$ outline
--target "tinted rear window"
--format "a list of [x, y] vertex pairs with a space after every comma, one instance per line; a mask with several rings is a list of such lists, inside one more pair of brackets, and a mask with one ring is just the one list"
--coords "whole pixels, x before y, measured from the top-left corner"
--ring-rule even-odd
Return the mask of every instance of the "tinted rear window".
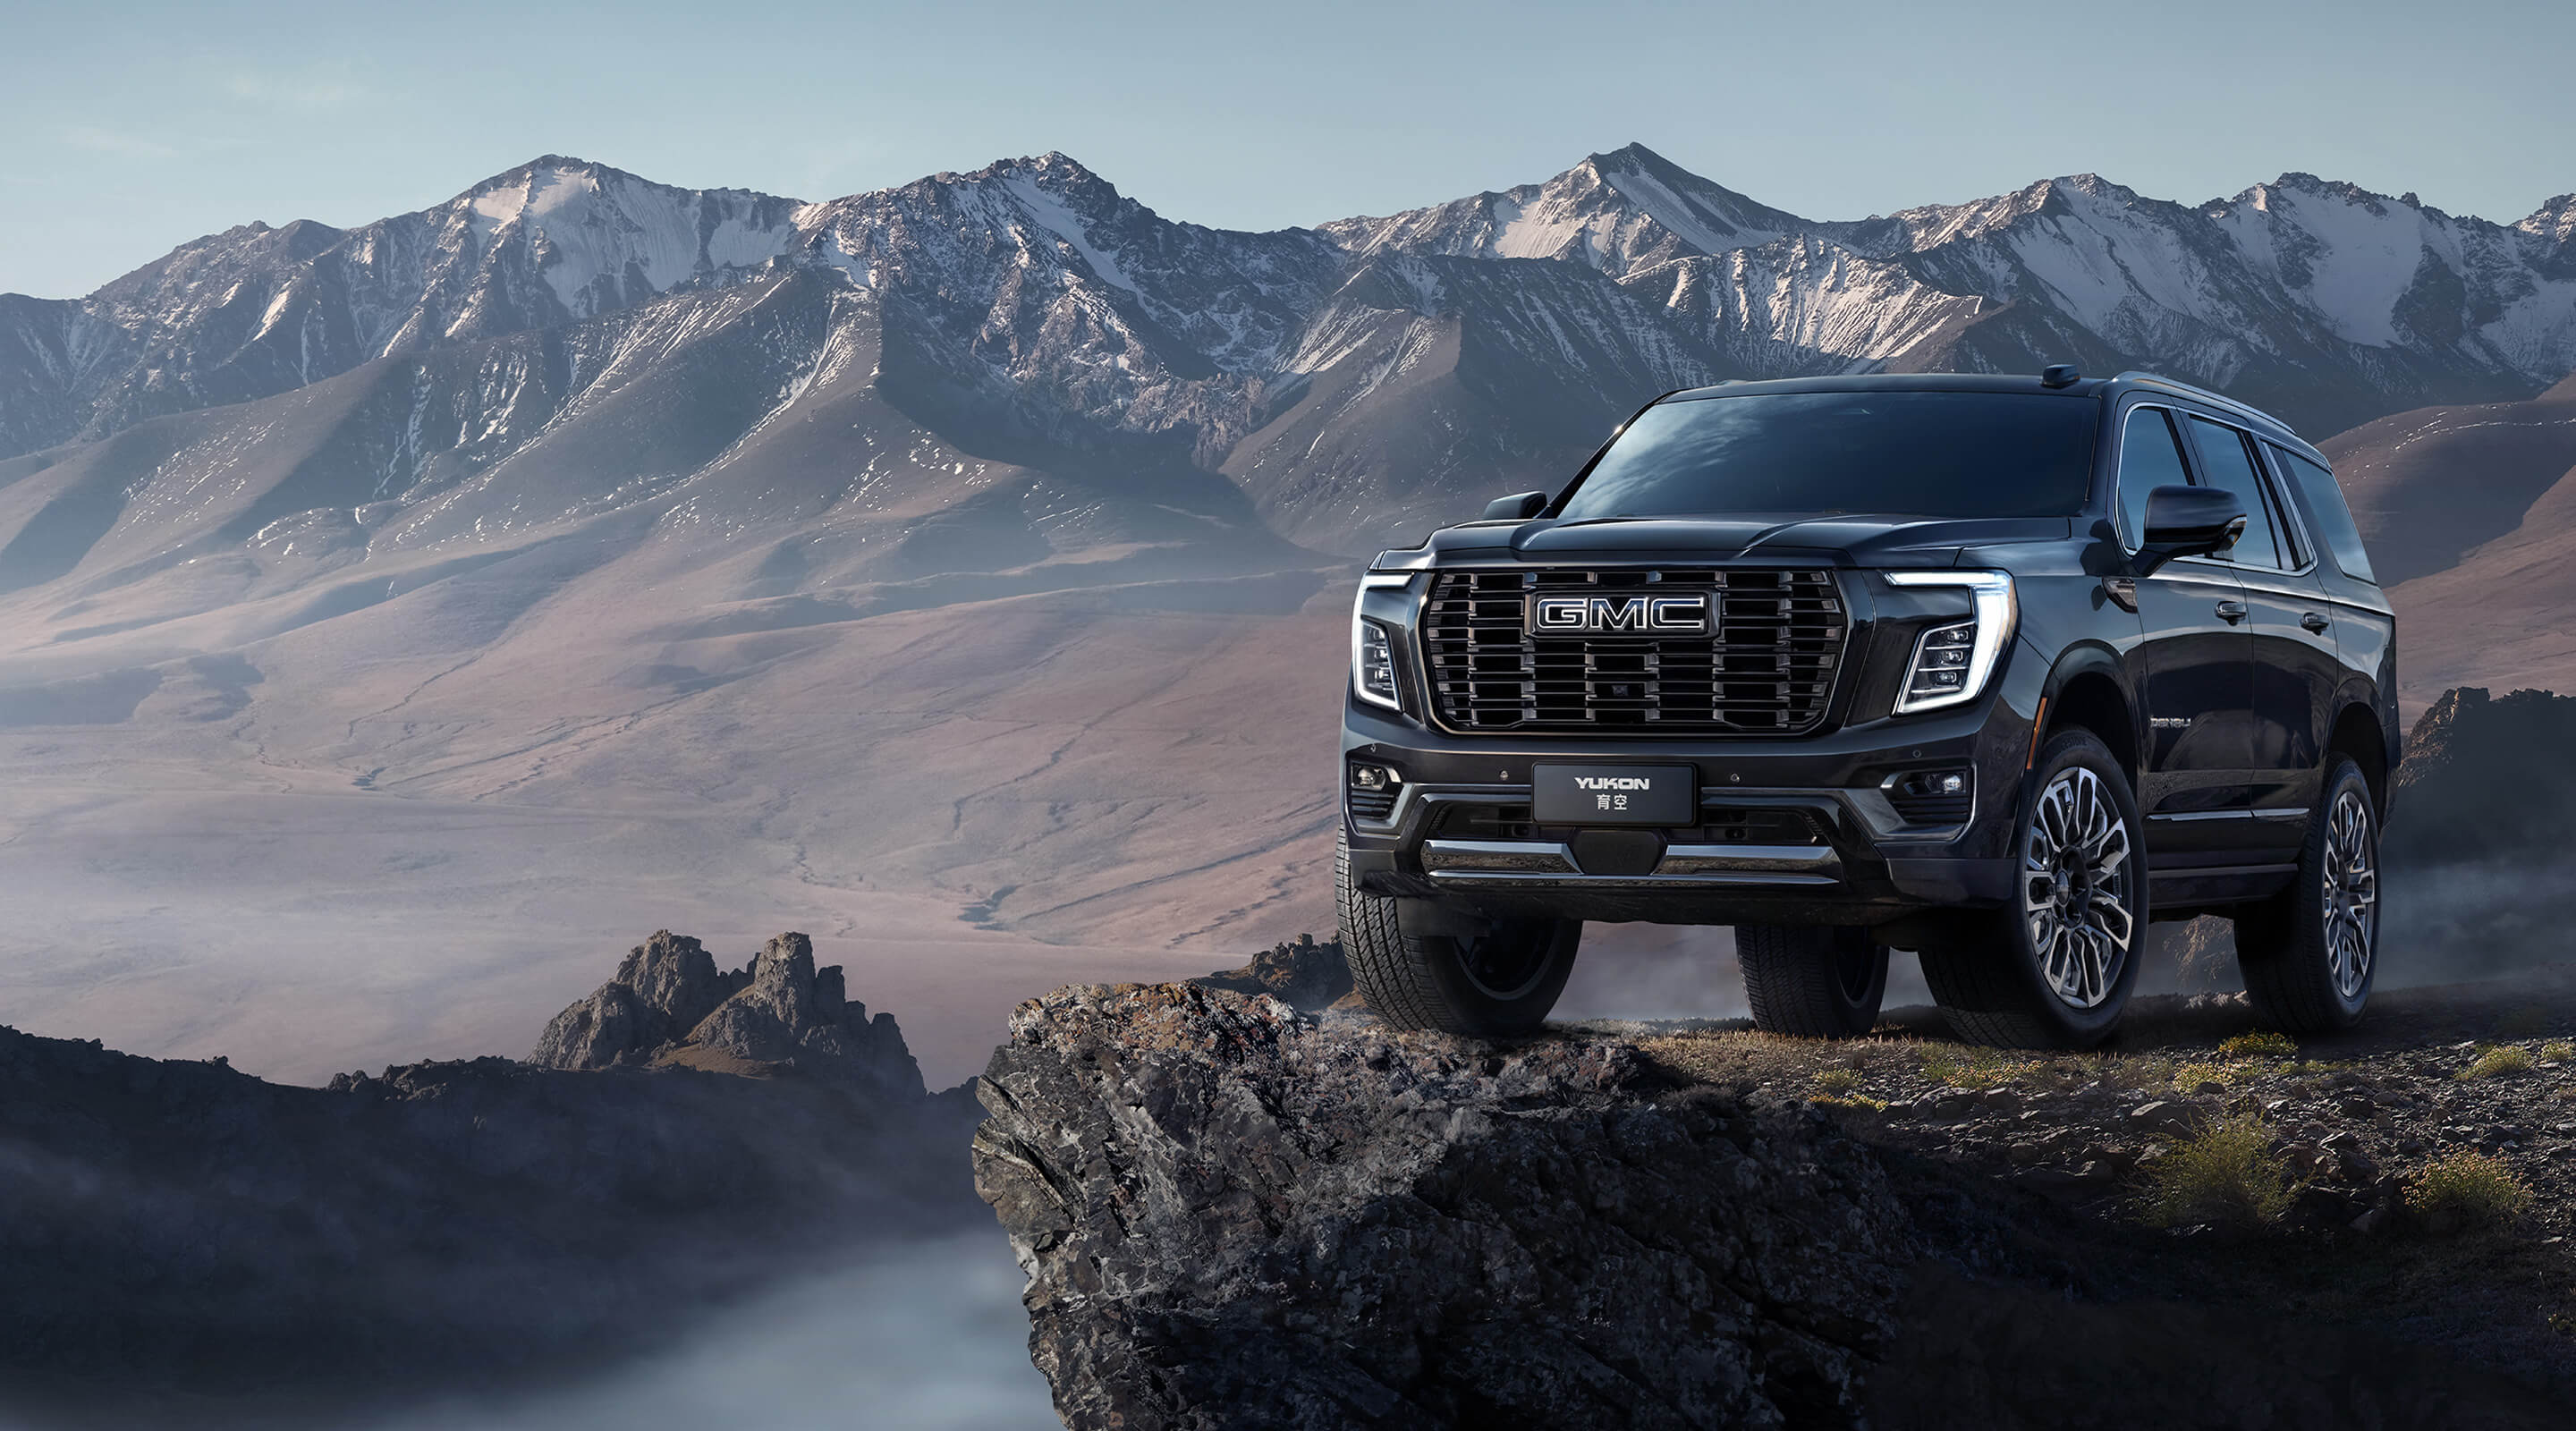
[[2336, 564], [2345, 574], [2366, 582], [2377, 583], [2362, 540], [2337, 482], [2328, 469], [2277, 445], [2266, 444], [2280, 470], [2296, 487], [2317, 534], [2333, 554]]
[[2064, 516], [2078, 512], [2086, 498], [2098, 406], [2093, 400], [2037, 394], [1910, 391], [1756, 394], [1672, 402], [1648, 409], [1621, 435], [1568, 500], [1561, 515], [1568, 518], [1742, 514], [1894, 514], [1942, 517]]

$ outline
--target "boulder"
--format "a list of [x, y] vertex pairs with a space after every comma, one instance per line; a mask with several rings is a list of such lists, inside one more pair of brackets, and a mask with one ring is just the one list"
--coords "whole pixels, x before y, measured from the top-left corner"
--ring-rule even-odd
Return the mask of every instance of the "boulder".
[[1069, 988], [1021, 1007], [981, 1086], [989, 1116], [974, 1142], [978, 1189], [997, 1209], [1031, 1278], [1032, 1352], [1071, 1428], [1477, 1425], [1668, 1427], [1851, 1421], [1861, 1414], [1858, 1368], [1879, 1351], [1902, 1268], [1916, 1256], [1908, 1222], [1866, 1154], [1795, 1104], [1758, 1114], [1726, 1093], [1671, 1087], [1630, 1044], [1577, 1038], [1493, 1046], [1305, 1017], [1275, 998], [1185, 985]]

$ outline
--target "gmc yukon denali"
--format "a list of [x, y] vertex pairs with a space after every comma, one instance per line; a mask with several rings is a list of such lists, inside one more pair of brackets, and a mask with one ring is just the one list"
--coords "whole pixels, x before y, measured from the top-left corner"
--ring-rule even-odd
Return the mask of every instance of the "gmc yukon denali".
[[2277, 420], [2220, 395], [2141, 373], [2092, 380], [2057, 366], [2036, 377], [1916, 374], [1731, 383], [1666, 395], [1634, 415], [1560, 493], [1525, 493], [1372, 563], [1356, 599], [1342, 749], [1341, 927], [1357, 984], [1375, 1012], [1399, 1026], [1493, 1035], [1534, 1028], [1558, 998], [1587, 920], [1731, 925], [1755, 1023], [1771, 1031], [1828, 1038], [1867, 1032], [1879, 1014], [1891, 949], [1911, 951], [1955, 1030], [1989, 1044], [2080, 1048], [2111, 1033], [2136, 982], [2148, 921], [2226, 916], [2255, 1009], [2289, 1032], [2338, 1031], [2359, 1018], [2375, 975], [2377, 838], [2399, 752], [2392, 615], [2325, 457]]

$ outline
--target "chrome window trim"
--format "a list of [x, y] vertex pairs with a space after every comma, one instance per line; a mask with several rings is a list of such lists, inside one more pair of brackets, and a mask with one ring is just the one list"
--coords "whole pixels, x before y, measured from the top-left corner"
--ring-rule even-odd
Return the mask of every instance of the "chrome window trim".
[[[2242, 574], [2249, 571], [2292, 578], [2313, 574], [2317, 566], [2317, 547], [2304, 525], [2304, 519], [2286, 499], [2281, 479], [2260, 435], [2229, 421], [2211, 415], [2186, 411], [2184, 416], [2236, 433], [2241, 442], [2252, 444], [2252, 470], [2261, 489], [2268, 498], [2276, 528], [2294, 533], [2305, 556], [2305, 562], [2294, 568], [2247, 564], [2221, 559], [2210, 558], [2211, 564], [2226, 565]], [[2190, 456], [2197, 457], [2196, 449]]]

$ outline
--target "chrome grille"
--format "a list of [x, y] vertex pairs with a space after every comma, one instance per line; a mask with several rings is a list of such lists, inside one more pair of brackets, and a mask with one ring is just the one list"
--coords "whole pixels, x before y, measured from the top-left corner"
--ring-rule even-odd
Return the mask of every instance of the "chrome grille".
[[[1600, 734], [1694, 732], [1792, 735], [1811, 731], [1823, 722], [1848, 630], [1838, 585], [1828, 570], [1732, 569], [1558, 569], [1442, 572], [1435, 575], [1418, 634], [1436, 713], [1442, 724], [1454, 730], [1580, 731]], [[1530, 596], [1647, 590], [1710, 594], [1716, 629], [1709, 635], [1653, 637], [1600, 635], [1531, 637], [1524, 626]]]

